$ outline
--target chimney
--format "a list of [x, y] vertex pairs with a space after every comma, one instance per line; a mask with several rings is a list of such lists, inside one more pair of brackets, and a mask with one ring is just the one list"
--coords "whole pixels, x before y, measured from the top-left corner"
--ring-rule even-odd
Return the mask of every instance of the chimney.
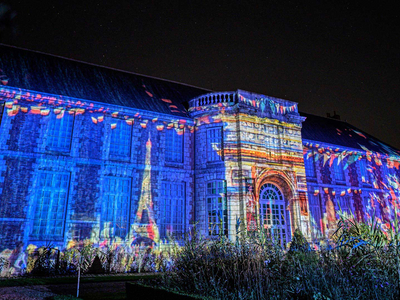
[[335, 110], [333, 114], [332, 117], [330, 113], [327, 113], [327, 117], [330, 118], [336, 119], [337, 120], [341, 120], [340, 115], [336, 114], [336, 112]]
[[340, 117], [340, 115], [336, 114], [336, 111], [334, 111], [334, 115], [331, 117], [338, 120], [342, 119]]

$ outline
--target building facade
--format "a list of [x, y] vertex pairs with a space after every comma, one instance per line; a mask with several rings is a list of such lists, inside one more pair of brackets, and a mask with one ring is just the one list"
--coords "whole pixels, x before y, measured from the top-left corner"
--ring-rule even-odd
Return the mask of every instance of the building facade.
[[300, 113], [295, 102], [239, 90], [232, 92], [216, 92], [158, 79], [90, 65], [23, 50], [1, 46], [0, 70], [0, 254], [7, 257], [13, 252], [43, 245], [50, 242], [61, 249], [66, 248], [73, 240], [89, 240], [95, 244], [160, 245], [167, 243], [170, 236], [179, 237], [195, 225], [207, 238], [223, 234], [235, 240], [239, 219], [241, 231], [265, 228], [283, 247], [289, 242], [295, 229], [299, 228], [310, 241], [329, 237], [339, 217], [338, 210], [366, 222], [374, 215], [384, 225], [393, 221], [399, 195], [400, 152], [344, 122]]
[[345, 216], [353, 217], [359, 221], [370, 222], [372, 218], [382, 225], [383, 230], [387, 233], [395, 218], [395, 213], [399, 217], [400, 175], [399, 164], [399, 151], [374, 138], [345, 122], [338, 120], [314, 116], [302, 113], [307, 119], [302, 129], [303, 139], [304, 162], [306, 173], [308, 197], [310, 213], [311, 235], [312, 239], [328, 236], [333, 233], [339, 216], [337, 212], [341, 209]]

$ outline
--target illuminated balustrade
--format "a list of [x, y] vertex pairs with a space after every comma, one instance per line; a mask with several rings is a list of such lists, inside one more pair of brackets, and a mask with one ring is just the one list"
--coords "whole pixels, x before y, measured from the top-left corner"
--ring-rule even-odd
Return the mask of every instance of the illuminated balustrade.
[[189, 101], [190, 107], [196, 107], [212, 105], [216, 105], [220, 103], [227, 103], [232, 104], [237, 102], [236, 93], [234, 92], [219, 92], [217, 93], [212, 93], [200, 96], [196, 98]]

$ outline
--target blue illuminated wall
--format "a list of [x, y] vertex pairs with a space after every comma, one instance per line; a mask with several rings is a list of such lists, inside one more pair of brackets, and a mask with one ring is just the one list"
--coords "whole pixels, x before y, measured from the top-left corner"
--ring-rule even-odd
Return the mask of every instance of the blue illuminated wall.
[[341, 208], [345, 216], [364, 222], [372, 222], [373, 217], [387, 234], [393, 224], [396, 208], [399, 218], [400, 176], [400, 152], [344, 122], [332, 119], [303, 114], [309, 120], [304, 124], [303, 133], [304, 161], [307, 178], [307, 185], [310, 210], [310, 222], [312, 229], [312, 239], [317, 240], [329, 236], [334, 232], [337, 221], [340, 217], [337, 212]]
[[0, 47], [0, 77], [1, 81], [0, 92], [0, 256], [7, 257], [51, 243], [60, 249], [71, 247], [78, 240], [88, 240], [96, 246], [134, 245], [141, 244], [160, 246], [167, 245], [170, 235], [178, 239], [195, 225], [203, 235], [213, 239], [222, 234], [235, 240], [238, 221], [242, 230], [252, 231], [262, 227], [285, 248], [298, 227], [311, 242], [331, 236], [339, 218], [339, 206], [348, 217], [352, 212], [357, 220], [369, 222], [374, 213], [383, 228], [390, 228], [400, 196], [400, 152], [343, 122], [299, 113], [295, 102], [239, 90], [234, 92], [215, 92], [134, 74], [101, 68], [32, 53]]
[[68, 246], [70, 241], [88, 239], [95, 244], [138, 244], [159, 245], [166, 242], [168, 235], [182, 235], [194, 221], [193, 200], [193, 120], [121, 107], [110, 107], [94, 102], [37, 93], [3, 86], [0, 90], [1, 111], [0, 152], [1, 163], [0, 204], [0, 252], [6, 255], [22, 243], [24, 249], [30, 245], [38, 247], [49, 242], [62, 249]]

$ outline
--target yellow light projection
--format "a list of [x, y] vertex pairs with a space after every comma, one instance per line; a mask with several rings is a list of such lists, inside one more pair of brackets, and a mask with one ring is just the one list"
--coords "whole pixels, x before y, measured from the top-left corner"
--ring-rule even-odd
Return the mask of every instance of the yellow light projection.
[[141, 186], [141, 192], [134, 224], [132, 226], [133, 231], [140, 236], [134, 236], [133, 243], [135, 243], [135, 239], [142, 238], [147, 238], [157, 243], [159, 242], [159, 230], [157, 225], [155, 221], [154, 210], [154, 206], [152, 198], [151, 171], [151, 151], [152, 145], [150, 131], [146, 145], [146, 149], [145, 166], [143, 178]]

